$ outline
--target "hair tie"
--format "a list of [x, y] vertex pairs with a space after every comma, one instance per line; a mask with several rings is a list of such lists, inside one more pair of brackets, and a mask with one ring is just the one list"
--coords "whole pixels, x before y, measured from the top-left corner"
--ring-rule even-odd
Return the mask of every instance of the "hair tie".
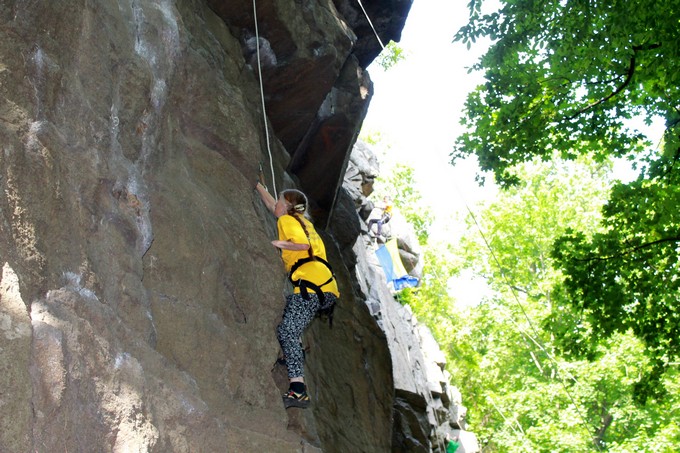
[[305, 209], [305, 205], [303, 204], [298, 204], [294, 206], [294, 210], [298, 212], [303, 212]]

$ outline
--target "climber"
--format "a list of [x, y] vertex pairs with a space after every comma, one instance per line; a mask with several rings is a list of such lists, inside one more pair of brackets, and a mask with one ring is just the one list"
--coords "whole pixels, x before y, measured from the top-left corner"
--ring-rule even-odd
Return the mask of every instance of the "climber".
[[277, 218], [278, 240], [271, 241], [273, 245], [281, 250], [281, 257], [294, 289], [293, 294], [286, 296], [286, 304], [281, 322], [277, 328], [277, 336], [285, 358], [289, 381], [289, 390], [283, 397], [284, 407], [307, 407], [311, 403], [304, 382], [304, 351], [300, 341], [302, 334], [318, 313], [331, 313], [339, 294], [334, 276], [326, 260], [326, 253], [323, 241], [316, 231], [312, 223], [306, 218], [308, 203], [306, 196], [298, 190], [290, 189], [282, 191], [277, 201], [258, 180], [256, 188], [265, 205]]
[[377, 224], [377, 233], [375, 237], [380, 237], [382, 234], [382, 226], [386, 223], [391, 219], [392, 207], [389, 198], [385, 197], [383, 200], [383, 205], [379, 208], [383, 211], [380, 218], [373, 218], [368, 221], [367, 228], [370, 235], [372, 232], [372, 228], [373, 224]]
[[459, 437], [457, 434], [454, 439], [451, 439], [450, 435], [448, 432], [446, 435], [446, 441], [447, 445], [446, 449], [446, 453], [455, 453], [459, 447], [460, 445]]

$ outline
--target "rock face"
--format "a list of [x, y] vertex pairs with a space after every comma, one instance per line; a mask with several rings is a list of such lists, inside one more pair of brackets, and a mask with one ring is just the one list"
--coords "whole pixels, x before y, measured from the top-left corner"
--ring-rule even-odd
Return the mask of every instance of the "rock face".
[[[458, 389], [453, 386], [445, 369], [446, 359], [428, 328], [417, 321], [408, 305], [402, 306], [393, 295], [386, 282], [386, 278], [375, 252], [380, 243], [369, 236], [363, 222], [362, 237], [354, 244], [353, 251], [357, 257], [355, 279], [374, 319], [385, 333], [392, 360], [395, 395], [392, 452], [413, 452], [446, 451], [445, 444], [446, 435], [459, 438], [463, 452], [479, 452], [476, 436], [466, 430], [466, 409], [462, 404], [462, 397]], [[345, 177], [344, 188], [353, 201], [355, 210], [360, 213], [370, 211], [372, 203], [368, 197], [373, 189], [373, 180], [379, 173], [377, 162], [371, 150], [365, 143], [357, 142], [353, 150]], [[422, 265], [414, 232], [397, 210], [389, 222], [392, 236], [396, 238], [401, 258], [407, 272], [420, 278], [418, 271]], [[408, 267], [405, 257], [412, 261]]]
[[[4, 1], [0, 9], [0, 267], [0, 452], [109, 451], [113, 452], [392, 451], [395, 447], [395, 407], [400, 404], [386, 332], [371, 314], [356, 276], [358, 258], [351, 252], [362, 225], [345, 192], [338, 189], [373, 88], [364, 67], [375, 51], [356, 46], [371, 39], [327, 1], [305, 2], [274, 0], [258, 2], [269, 147], [266, 138], [257, 71], [253, 66], [254, 20], [250, 1], [134, 0], [104, 1], [64, 0], [57, 2]], [[287, 386], [283, 367], [276, 364], [279, 348], [274, 332], [283, 308], [286, 275], [271, 243], [276, 225], [252, 189], [262, 162], [271, 164], [278, 189], [296, 184], [309, 192], [322, 226], [333, 225], [324, 235], [343, 295], [332, 328], [316, 322], [305, 337], [308, 381], [314, 403], [309, 410], [283, 409], [280, 396]], [[390, 1], [370, 2], [378, 22], [396, 39], [410, 2], [393, 14]]]

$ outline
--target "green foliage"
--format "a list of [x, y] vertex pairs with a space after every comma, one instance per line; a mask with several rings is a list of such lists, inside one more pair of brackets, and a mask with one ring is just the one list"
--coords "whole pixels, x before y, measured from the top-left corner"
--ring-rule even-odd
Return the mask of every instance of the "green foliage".
[[406, 55], [404, 51], [398, 44], [393, 41], [390, 41], [381, 52], [378, 56], [376, 60], [379, 65], [386, 71], [393, 67], [406, 58]]
[[[637, 386], [654, 367], [655, 357], [632, 330], [616, 329], [608, 336], [592, 335], [591, 324], [574, 304], [565, 304], [561, 294], [564, 277], [553, 261], [553, 242], [574, 226], [583, 232], [584, 240], [591, 241], [609, 231], [599, 225], [602, 217], [599, 213], [608, 193], [608, 167], [583, 158], [570, 163], [555, 159], [550, 163], [534, 162], [516, 167], [513, 171], [521, 183], [501, 193], [496, 200], [487, 203], [468, 225], [469, 231], [457, 245], [424, 244], [423, 277], [420, 287], [403, 290], [398, 297], [401, 303], [409, 303], [418, 320], [429, 327], [446, 355], [453, 383], [462, 391], [471, 429], [478, 437], [485, 452], [660, 452], [671, 452], [680, 441], [680, 376], [676, 367], [659, 376], [658, 384], [665, 390], [643, 403], [637, 397]], [[485, 277], [495, 294], [474, 307], [460, 303], [465, 299], [449, 287], [450, 278], [464, 269], [471, 269]], [[423, 204], [413, 186], [413, 171], [402, 165], [388, 177], [391, 196], [401, 199], [400, 209], [417, 211], [408, 203]], [[631, 193], [620, 197], [633, 203]], [[642, 209], [640, 217], [649, 218]]]
[[428, 230], [432, 223], [433, 217], [430, 207], [424, 205], [421, 194], [416, 187], [414, 175], [414, 169], [402, 164], [398, 164], [385, 176], [378, 177], [379, 184], [376, 184], [376, 190], [372, 196], [375, 199], [382, 199], [388, 196], [392, 201], [394, 205], [405, 218], [413, 227], [420, 244], [426, 244], [429, 237]]
[[[385, 142], [385, 139], [380, 131], [366, 131], [362, 129], [359, 139], [364, 142], [370, 145], [377, 145], [381, 143]], [[389, 145], [388, 146], [389, 149]]]
[[448, 292], [447, 282], [458, 270], [453, 263], [454, 262], [447, 247], [441, 245], [437, 247], [425, 247], [421, 256], [421, 260], [424, 264], [422, 272], [423, 280], [418, 288], [405, 288], [399, 295], [399, 301], [403, 304], [408, 303], [417, 314], [419, 320], [429, 326], [434, 330], [443, 334], [450, 332], [450, 315], [452, 307], [452, 300]]
[[[674, 0], [641, 0], [637, 2], [502, 0], [499, 12], [482, 13], [482, 0], [470, 1], [470, 22], [459, 30], [455, 39], [470, 44], [484, 35], [495, 42], [472, 70], [484, 71], [486, 82], [468, 96], [463, 123], [469, 130], [458, 138], [452, 160], [476, 154], [482, 170], [494, 171], [497, 181], [507, 187], [520, 182], [514, 166], [536, 158], [548, 160], [557, 155], [566, 160], [586, 154], [599, 163], [618, 156], [643, 165], [638, 181], [614, 186], [601, 214], [602, 228], [596, 232], [571, 224], [550, 254], [567, 278], [552, 294], [558, 308], [545, 321], [561, 339], [554, 344], [562, 353], [582, 355], [596, 360], [598, 344], [616, 334], [631, 332], [645, 342], [652, 365], [637, 381], [636, 394], [641, 401], [662, 387], [663, 373], [680, 355], [680, 317], [678, 283], [680, 238], [678, 160], [680, 156], [680, 42], [677, 38], [680, 9]], [[667, 121], [662, 150], [654, 150], [632, 120], [649, 121], [656, 116]], [[513, 270], [512, 260], [502, 265]], [[537, 288], [529, 287], [530, 294], [536, 295]]]
[[680, 18], [680, 10], [674, 0], [644, 0], [633, 2], [614, 2], [503, 0], [501, 10], [490, 14], [481, 14], [481, 1], [470, 1], [470, 22], [459, 30], [455, 39], [469, 44], [484, 35], [496, 41], [473, 69], [485, 71], [486, 82], [468, 96], [463, 123], [470, 130], [460, 137], [452, 157], [456, 159], [471, 154], [477, 154], [482, 170], [492, 170], [501, 184], [517, 182], [507, 171], [514, 165], [537, 156], [547, 159], [557, 152], [565, 159], [588, 153], [601, 162], [612, 156], [633, 156], [642, 151], [646, 143], [639, 132], [628, 128], [626, 120], [640, 116], [648, 119], [655, 115], [666, 118], [668, 126], [677, 126], [678, 116], [677, 107], [680, 96], [680, 42], [677, 29]]
[[[516, 168], [522, 183], [500, 194], [497, 200], [487, 204], [479, 215], [469, 221], [469, 234], [462, 237], [460, 253], [465, 257], [465, 265], [486, 278], [490, 287], [496, 291], [497, 296], [471, 311], [470, 339], [478, 356], [470, 358], [480, 364], [469, 373], [475, 373], [476, 389], [466, 388], [464, 393], [472, 392], [478, 402], [477, 419], [473, 414], [471, 420], [492, 451], [542, 451], [541, 446], [549, 445], [556, 451], [565, 451], [578, 444], [577, 451], [586, 451], [593, 446], [591, 433], [583, 428], [573, 405], [560, 382], [560, 364], [552, 360], [555, 352], [551, 327], [540, 329], [542, 320], [547, 319], [555, 308], [551, 287], [560, 280], [560, 274], [553, 268], [550, 252], [554, 238], [573, 223], [587, 230], [595, 230], [598, 218], [591, 215], [603, 203], [606, 194], [605, 169], [590, 163], [568, 163], [555, 160], [550, 165], [537, 162]], [[564, 436], [555, 434], [565, 428], [564, 423], [576, 424], [579, 432]], [[466, 369], [453, 372], [459, 382], [467, 382], [471, 377]]]
[[556, 242], [554, 256], [567, 274], [564, 284], [569, 302], [582, 311], [587, 320], [598, 328], [592, 334], [601, 337], [631, 330], [645, 342], [655, 361], [655, 366], [647, 381], [641, 382], [638, 390], [641, 397], [645, 397], [656, 388], [658, 377], [669, 362], [680, 358], [680, 210], [680, 188], [669, 177], [661, 179], [640, 179], [628, 185], [618, 184], [612, 189], [611, 198], [603, 210], [605, 231], [588, 238], [580, 231], [569, 231]]
[[[550, 252], [555, 236], [569, 227], [576, 227], [591, 232], [597, 227], [599, 218], [597, 211], [604, 201], [607, 193], [606, 178], [607, 166], [597, 166], [584, 159], [574, 163], [555, 160], [548, 164], [536, 162], [519, 166], [515, 171], [522, 174], [522, 184], [511, 188], [485, 207], [483, 218], [479, 219], [481, 230], [491, 232], [484, 242], [478, 235], [463, 238], [466, 256], [488, 253], [488, 249], [502, 251], [488, 260], [476, 263], [475, 271], [487, 278], [496, 290], [506, 287], [508, 282], [525, 282], [522, 286], [514, 288], [534, 299], [547, 297], [555, 276], [551, 266]], [[468, 219], [469, 228], [476, 232], [472, 219]], [[585, 217], [584, 212], [592, 213]]]
[[557, 295], [554, 289], [564, 278], [550, 256], [554, 240], [576, 225], [589, 239], [605, 232], [599, 225], [599, 208], [605, 203], [608, 187], [605, 167], [581, 158], [574, 162], [531, 163], [514, 168], [519, 184], [499, 194], [496, 200], [487, 204], [469, 225], [469, 231], [453, 254], [463, 260], [455, 267], [472, 269], [486, 278], [495, 295], [476, 307], [461, 307], [453, 301], [447, 303], [456, 310], [449, 315], [448, 331], [436, 330], [437, 337], [447, 352], [454, 384], [460, 386], [469, 410], [468, 420], [486, 452], [665, 451], [677, 441], [680, 400], [678, 372], [669, 372], [659, 379], [666, 393], [644, 403], [637, 400], [637, 386], [654, 366], [654, 359], [644, 343], [630, 330], [619, 330], [606, 337], [589, 337], [592, 328], [581, 312]]

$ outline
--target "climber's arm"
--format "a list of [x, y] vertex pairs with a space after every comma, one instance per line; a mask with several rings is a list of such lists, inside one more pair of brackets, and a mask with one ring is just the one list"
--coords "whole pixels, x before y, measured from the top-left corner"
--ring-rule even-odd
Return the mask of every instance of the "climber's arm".
[[301, 243], [296, 243], [289, 241], [279, 240], [275, 240], [271, 242], [275, 247], [286, 250], [301, 251], [308, 250], [310, 246], [309, 244]]
[[274, 211], [276, 200], [258, 180], [255, 188], [261, 196], [263, 202], [269, 211], [274, 215]]

